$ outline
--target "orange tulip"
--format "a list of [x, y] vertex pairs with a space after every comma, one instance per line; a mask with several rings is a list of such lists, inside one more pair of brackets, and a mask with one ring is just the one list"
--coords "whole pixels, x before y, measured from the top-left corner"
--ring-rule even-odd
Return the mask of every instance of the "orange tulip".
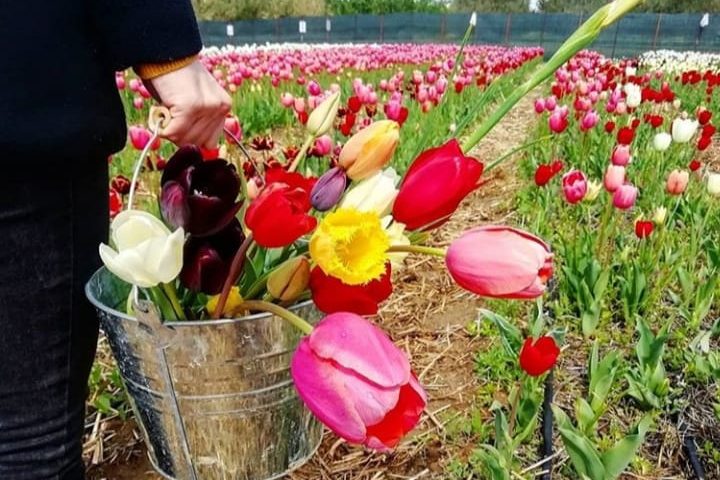
[[352, 136], [344, 146], [339, 157], [339, 166], [346, 170], [348, 177], [356, 181], [370, 177], [382, 169], [391, 159], [397, 146], [399, 138], [399, 123], [389, 120], [382, 120], [373, 123]]

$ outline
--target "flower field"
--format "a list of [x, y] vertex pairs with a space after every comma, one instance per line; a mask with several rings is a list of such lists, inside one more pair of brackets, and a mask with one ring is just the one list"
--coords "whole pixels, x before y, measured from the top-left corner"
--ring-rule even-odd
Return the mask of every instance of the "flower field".
[[[720, 156], [714, 144], [720, 74], [713, 57], [652, 52], [639, 59], [611, 60], [591, 51], [580, 52], [518, 104], [479, 145], [464, 153], [461, 146], [496, 106], [518, 89], [542, 60], [542, 49], [468, 45], [461, 56], [454, 45], [268, 45], [205, 50], [202, 61], [234, 98], [233, 114], [226, 119], [226, 138], [216, 155], [228, 160], [252, 202], [248, 205], [217, 192], [221, 205], [188, 200], [189, 210], [177, 210], [177, 196], [198, 197], [225, 173], [205, 173], [207, 152], [180, 150], [163, 141], [152, 142], [135, 194], [142, 207], [190, 233], [179, 283], [208, 297], [182, 293], [212, 315], [233, 308], [233, 294], [218, 297], [243, 233], [222, 242], [238, 243], [230, 253], [207, 239], [223, 218], [241, 217], [257, 243], [271, 253], [307, 236], [307, 257], [263, 256], [258, 272], [240, 277], [237, 307], [256, 294], [283, 305], [309, 294], [326, 317], [298, 350], [292, 369], [310, 373], [323, 355], [312, 339], [338, 335], [337, 312], [349, 309], [381, 326], [405, 355], [390, 353], [394, 347], [371, 323], [356, 323], [359, 338], [378, 338], [377, 343], [350, 346], [357, 350], [378, 348], [407, 378], [398, 384], [377, 377], [369, 388], [396, 388], [406, 410], [402, 433], [378, 431], [377, 425], [361, 425], [362, 435], [331, 418], [337, 405], [328, 396], [316, 401], [311, 392], [327, 388], [312, 375], [294, 376], [301, 398], [330, 428], [316, 457], [291, 478], [391, 478], [492, 479], [533, 478], [550, 469], [554, 478], [610, 480], [630, 471], [635, 478], [720, 478], [720, 309], [718, 303], [720, 256]], [[119, 376], [105, 347], [93, 371], [86, 451], [91, 478], [160, 478], [148, 473]], [[152, 97], [138, 79], [126, 72], [115, 77], [129, 117], [129, 147], [110, 159], [112, 216], [128, 205], [134, 162], [153, 138], [147, 119]], [[307, 203], [267, 185], [297, 183]], [[264, 208], [283, 213], [283, 228], [267, 224]], [[337, 358], [339, 376], [346, 375], [346, 358]], [[368, 455], [351, 443], [379, 451]], [[418, 431], [400, 439], [417, 422]], [[309, 210], [330, 212], [312, 217]]]

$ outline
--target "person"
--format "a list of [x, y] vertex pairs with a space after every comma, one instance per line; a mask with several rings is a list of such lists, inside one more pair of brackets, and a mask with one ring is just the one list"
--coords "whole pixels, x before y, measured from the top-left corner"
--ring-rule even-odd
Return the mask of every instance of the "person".
[[0, 44], [4, 45], [0, 84], [0, 177], [3, 181], [0, 190], [0, 273], [0, 480], [83, 480], [82, 443], [88, 377], [94, 358], [98, 333], [97, 318], [83, 292], [84, 284], [99, 265], [98, 246], [108, 234], [108, 156], [122, 148], [127, 136], [122, 105], [115, 85], [114, 72], [133, 66], [159, 101], [169, 109], [173, 118], [163, 135], [178, 145], [196, 144], [209, 148], [216, 146], [231, 99], [196, 58], [202, 46], [190, 0], [31, 0], [0, 2]]
[[696, 39], [696, 45], [699, 45], [701, 40], [702, 34], [709, 24], [709, 13], [705, 12], [701, 19], [699, 23], [698, 31]]

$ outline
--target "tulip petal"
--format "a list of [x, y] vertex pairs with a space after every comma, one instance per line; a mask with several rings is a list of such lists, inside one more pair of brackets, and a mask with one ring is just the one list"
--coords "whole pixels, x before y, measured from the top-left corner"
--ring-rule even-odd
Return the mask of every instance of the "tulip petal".
[[335, 313], [324, 318], [313, 332], [309, 338], [309, 346], [315, 354], [324, 359], [331, 360], [345, 368], [351, 370], [382, 387], [395, 387], [408, 383], [410, 376], [410, 364], [404, 353], [396, 347], [383, 331], [358, 315], [347, 313]]
[[161, 282], [166, 283], [170, 282], [176, 278], [182, 269], [183, 263], [183, 249], [185, 240], [183, 228], [179, 228], [167, 238], [163, 239], [154, 239], [148, 250], [148, 254], [147, 261], [149, 265], [149, 269], [154, 272], [156, 276]]
[[300, 343], [292, 359], [291, 366], [291, 372], [298, 394], [313, 414], [323, 423], [334, 432], [346, 440], [357, 443], [361, 443], [365, 440], [366, 434], [365, 426], [352, 403], [353, 395], [347, 391], [340, 375], [331, 362], [322, 360], [315, 355], [309, 345], [309, 338], [305, 337]]
[[134, 250], [129, 250], [119, 253], [104, 244], [99, 245], [99, 254], [105, 266], [114, 274], [125, 282], [144, 288], [156, 286], [159, 283], [149, 276], [145, 270], [143, 258], [138, 255]]
[[177, 181], [170, 181], [163, 185], [161, 192], [160, 203], [160, 207], [162, 216], [173, 228], [186, 227], [190, 218], [190, 209], [188, 203], [188, 199], [187, 190], [181, 186]]
[[170, 234], [170, 230], [164, 225], [162, 221], [153, 215], [147, 212], [138, 210], [126, 210], [119, 213], [115, 218], [111, 224], [111, 237], [116, 248], [121, 251], [135, 247], [150, 237], [164, 237]]
[[179, 148], [168, 161], [163, 171], [161, 179], [162, 186], [167, 182], [173, 180], [180, 182], [184, 188], [189, 189], [188, 174], [187, 170], [201, 164], [203, 161], [202, 153], [198, 147], [193, 145], [190, 145]]
[[369, 447], [382, 450], [395, 447], [404, 436], [416, 426], [427, 403], [426, 394], [413, 374], [410, 378], [410, 382], [402, 387], [399, 392], [397, 403], [379, 423], [367, 426], [367, 439], [366, 443]]

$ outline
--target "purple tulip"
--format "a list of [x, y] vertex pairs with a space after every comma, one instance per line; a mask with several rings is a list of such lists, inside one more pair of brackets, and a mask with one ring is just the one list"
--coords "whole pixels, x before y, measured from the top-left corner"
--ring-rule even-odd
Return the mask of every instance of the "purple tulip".
[[161, 181], [162, 188], [160, 200], [160, 207], [163, 218], [174, 228], [183, 227], [185, 231], [195, 236], [209, 236], [225, 228], [234, 218], [243, 203], [236, 200], [240, 190], [240, 179], [234, 167], [223, 159], [204, 161], [200, 149], [194, 146], [187, 146], [179, 149], [170, 159], [164, 169]]
[[334, 167], [321, 176], [315, 184], [311, 192], [311, 203], [314, 208], [319, 211], [327, 211], [334, 207], [340, 200], [347, 186], [347, 176], [342, 168], [338, 167]]
[[221, 231], [211, 236], [205, 237], [190, 237], [185, 244], [184, 251], [183, 268], [179, 277], [183, 285], [191, 290], [211, 295], [220, 294], [234, 256], [244, 239], [244, 235], [239, 221], [235, 219]]

